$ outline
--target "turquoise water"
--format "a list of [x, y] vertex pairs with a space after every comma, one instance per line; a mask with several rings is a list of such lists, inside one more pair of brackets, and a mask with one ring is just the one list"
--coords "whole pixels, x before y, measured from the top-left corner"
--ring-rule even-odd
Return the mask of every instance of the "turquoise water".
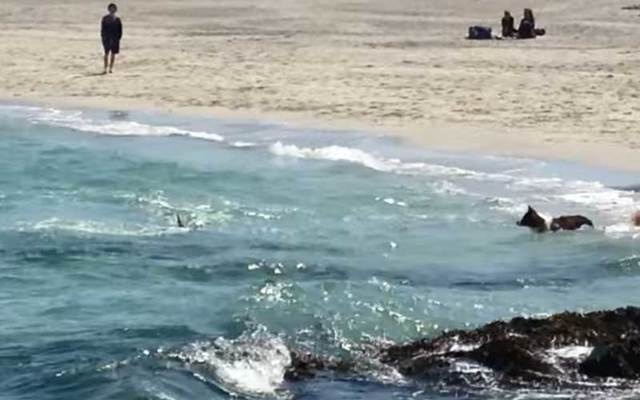
[[[312, 131], [253, 121], [227, 121], [136, 113], [60, 110], [0, 105], [0, 347], [0, 396], [11, 399], [222, 399], [234, 394], [241, 397], [319, 399], [449, 398], [453, 393], [478, 398], [528, 396], [497, 389], [479, 391], [445, 388], [434, 382], [411, 382], [372, 362], [358, 378], [323, 376], [298, 384], [282, 382], [288, 346], [334, 355], [354, 354], [364, 343], [404, 341], [519, 315], [542, 315], [567, 310], [590, 310], [640, 304], [640, 233], [627, 222], [640, 198], [636, 194], [609, 188], [634, 183], [634, 176], [559, 163], [513, 158], [436, 153], [417, 149], [392, 139], [354, 132]], [[597, 229], [537, 236], [514, 225], [528, 203], [551, 215], [581, 213], [595, 220]], [[188, 227], [177, 227], [176, 213]]]

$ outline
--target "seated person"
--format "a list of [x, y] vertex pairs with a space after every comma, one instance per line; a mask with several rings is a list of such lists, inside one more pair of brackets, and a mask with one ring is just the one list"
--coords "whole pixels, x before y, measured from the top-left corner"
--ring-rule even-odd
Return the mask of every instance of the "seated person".
[[502, 37], [506, 38], [507, 37], [513, 37], [515, 36], [515, 32], [514, 19], [510, 13], [509, 11], [505, 11], [502, 20]]
[[518, 39], [528, 39], [535, 38], [536, 36], [535, 24], [535, 20], [531, 9], [527, 8], [528, 9], [524, 9], [524, 16], [520, 23], [518, 30]]

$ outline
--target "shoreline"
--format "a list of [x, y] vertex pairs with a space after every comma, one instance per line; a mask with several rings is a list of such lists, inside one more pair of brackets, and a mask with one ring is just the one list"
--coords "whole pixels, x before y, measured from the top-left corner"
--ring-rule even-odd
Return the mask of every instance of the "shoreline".
[[177, 114], [257, 119], [298, 126], [356, 130], [399, 137], [418, 148], [580, 162], [622, 171], [640, 171], [640, 105], [640, 85], [636, 78], [640, 63], [638, 17], [614, 0], [559, 3], [555, 0], [537, 0], [532, 4], [541, 27], [547, 28], [547, 36], [534, 40], [471, 41], [463, 39], [470, 25], [498, 26], [504, 8], [516, 13], [523, 5], [512, 0], [475, 3], [447, 0], [386, 2], [382, 0], [318, 2], [314, 1], [224, 0], [214, 3], [198, 0], [144, 2], [135, 0], [120, 5], [125, 32], [114, 75], [103, 76], [99, 23], [105, 4], [96, 0], [74, 3], [73, 7], [59, 0], [39, 4], [8, 0], [0, 7], [0, 23], [7, 27], [0, 32], [0, 51], [8, 61], [0, 64], [0, 96], [15, 101], [109, 109], [152, 110]]
[[[265, 112], [258, 110], [233, 110], [220, 107], [189, 107], [165, 104], [150, 104], [146, 102], [127, 99], [62, 97], [42, 99], [34, 99], [22, 97], [0, 97], [0, 103], [40, 107], [89, 109], [94, 110], [162, 113], [182, 117], [195, 117], [240, 120], [250, 120], [304, 129], [350, 131], [397, 138], [409, 145], [417, 145], [427, 150], [453, 152], [461, 154], [475, 154], [495, 156], [518, 157], [544, 161], [578, 163], [588, 167], [603, 168], [608, 171], [621, 173], [640, 172], [640, 159], [634, 150], [621, 145], [611, 145], [580, 143], [579, 141], [547, 144], [536, 140], [536, 133], [521, 130], [513, 134], [500, 133], [495, 130], [450, 124], [434, 126], [375, 126], [353, 120], [331, 118], [323, 119], [300, 113]], [[613, 159], [609, 157], [612, 153], [616, 155]], [[112, 107], [115, 102], [119, 107]]]

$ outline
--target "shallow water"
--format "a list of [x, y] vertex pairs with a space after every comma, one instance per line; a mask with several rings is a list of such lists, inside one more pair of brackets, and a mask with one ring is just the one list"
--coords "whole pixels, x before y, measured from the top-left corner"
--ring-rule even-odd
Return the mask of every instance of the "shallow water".
[[[445, 387], [435, 382], [412, 382], [372, 362], [359, 378], [323, 377], [296, 384], [282, 382], [290, 345], [332, 355], [351, 354], [362, 344], [380, 341], [403, 341], [519, 315], [544, 315], [565, 310], [593, 310], [640, 303], [640, 232], [629, 225], [629, 216], [639, 203], [637, 194], [609, 188], [635, 184], [634, 176], [586, 168], [578, 165], [512, 158], [436, 153], [415, 149], [393, 139], [354, 132], [308, 131], [253, 121], [226, 121], [137, 113], [57, 110], [5, 105], [0, 107], [0, 356], [0, 394], [10, 399], [215, 399], [229, 396], [328, 399], [448, 398], [455, 395], [477, 398], [526, 398], [552, 395], [531, 390], [511, 391], [493, 387], [478, 390]], [[594, 219], [597, 229], [537, 236], [514, 225], [528, 203], [551, 215], [582, 213]], [[573, 392], [559, 392], [560, 399], [578, 396]], [[177, 213], [188, 227], [176, 227]]]

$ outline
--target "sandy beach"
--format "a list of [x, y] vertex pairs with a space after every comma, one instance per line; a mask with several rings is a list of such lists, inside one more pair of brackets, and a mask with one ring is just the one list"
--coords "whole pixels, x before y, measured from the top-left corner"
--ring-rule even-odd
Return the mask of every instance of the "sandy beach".
[[[0, 5], [0, 98], [56, 105], [93, 106], [113, 109], [142, 108], [225, 116], [245, 116], [336, 127], [353, 127], [401, 135], [430, 148], [566, 159], [621, 169], [640, 169], [639, 132], [640, 11], [621, 9], [634, 3], [612, 0], [534, 0], [527, 2], [496, 0], [478, 2], [442, 0], [419, 1], [343, 0], [324, 2], [309, 0], [234, 0], [128, 1], [119, 8], [125, 27], [122, 53], [113, 76], [101, 76], [100, 18], [105, 12], [106, 2], [90, 0], [4, 0]], [[468, 41], [464, 39], [468, 25], [491, 25], [497, 31], [503, 10], [509, 8], [518, 20], [525, 5], [534, 8], [539, 26], [547, 28], [548, 36], [532, 41]]]

